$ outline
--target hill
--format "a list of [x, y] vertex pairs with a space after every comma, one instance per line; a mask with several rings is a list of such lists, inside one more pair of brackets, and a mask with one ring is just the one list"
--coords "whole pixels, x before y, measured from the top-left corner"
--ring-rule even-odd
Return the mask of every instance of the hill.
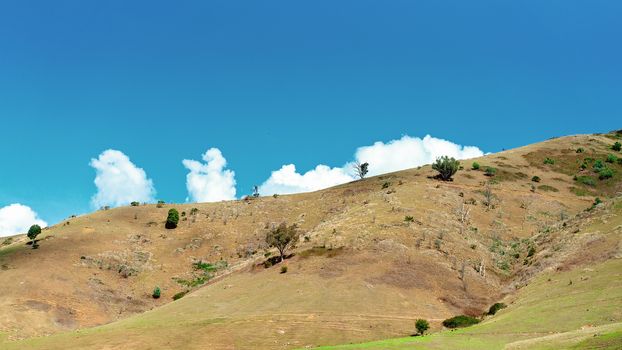
[[[562, 306], [567, 294], [556, 284], [564, 284], [566, 276], [543, 281], [551, 271], [573, 275], [585, 267], [597, 271], [587, 277], [612, 294], [606, 276], [615, 276], [620, 240], [616, 226], [610, 227], [618, 214], [615, 198], [622, 190], [622, 163], [607, 156], [616, 153], [609, 148], [621, 134], [568, 136], [463, 162], [464, 167], [450, 183], [436, 180], [430, 166], [383, 175], [312, 193], [266, 197], [219, 203], [148, 205], [105, 210], [67, 220], [44, 231], [39, 249], [31, 249], [23, 235], [7, 239], [0, 249], [0, 282], [4, 288], [0, 300], [0, 339], [4, 337], [3, 349], [198, 348], [249, 348], [284, 349], [369, 341], [412, 334], [416, 318], [430, 319], [434, 331], [441, 329], [440, 321], [458, 314], [481, 315], [493, 303], [504, 299], [510, 303], [508, 309], [468, 331], [496, 329], [488, 333], [498, 347], [520, 340], [539, 338], [547, 331], [575, 332], [583, 314], [573, 323], [553, 329], [508, 331], [505, 338], [495, 336], [513, 327], [513, 319], [526, 320], [520, 303], [546, 303], [546, 293], [553, 282]], [[264, 244], [265, 232], [280, 222], [296, 223], [303, 234], [286, 263], [288, 271], [282, 274], [279, 264], [271, 266], [275, 252]], [[178, 229], [164, 229], [167, 210], [174, 207], [183, 214]], [[415, 339], [422, 344], [440, 339], [458, 339], [459, 331]], [[589, 306], [601, 300], [587, 297], [578, 281], [573, 289]], [[594, 324], [598, 326], [621, 322], [617, 313], [597, 312], [610, 318]], [[606, 226], [583, 236], [583, 228], [600, 222]], [[597, 195], [607, 203], [590, 211]], [[163, 293], [159, 300], [150, 296], [157, 285]], [[172, 302], [173, 295], [187, 292], [183, 298]], [[604, 167], [612, 171], [611, 177], [602, 176]], [[612, 306], [620, 306], [618, 297], [612, 298]], [[479, 170], [470, 169], [473, 162], [480, 164]], [[412, 342], [411, 338], [390, 343]], [[552, 317], [550, 324], [561, 324]]]

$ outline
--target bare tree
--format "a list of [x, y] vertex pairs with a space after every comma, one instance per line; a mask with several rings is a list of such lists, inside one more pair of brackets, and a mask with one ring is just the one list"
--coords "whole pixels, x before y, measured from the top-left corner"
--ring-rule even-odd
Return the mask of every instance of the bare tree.
[[368, 172], [368, 168], [369, 164], [367, 162], [361, 163], [358, 161], [356, 161], [354, 165], [354, 169], [356, 174], [359, 178], [359, 179], [363, 179], [366, 175]]
[[470, 214], [470, 208], [465, 205], [464, 201], [461, 201], [461, 203], [460, 207], [456, 211], [459, 223], [460, 223], [460, 235], [464, 235], [465, 230], [466, 226], [468, 226], [470, 218], [469, 216]]
[[484, 202], [483, 204], [489, 209], [493, 207], [493, 200], [494, 196], [493, 194], [489, 183], [486, 183], [486, 186], [483, 192], [484, 198]]

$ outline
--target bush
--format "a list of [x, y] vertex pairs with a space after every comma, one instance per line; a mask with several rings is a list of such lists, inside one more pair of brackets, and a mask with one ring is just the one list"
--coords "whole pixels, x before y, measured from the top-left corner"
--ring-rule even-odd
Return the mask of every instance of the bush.
[[179, 221], [179, 213], [176, 209], [172, 208], [168, 211], [168, 214], [165, 226], [168, 229], [174, 229], [176, 228]]
[[156, 286], [153, 291], [152, 296], [155, 299], [159, 299], [161, 295], [161, 291], [159, 287], [157, 286]]
[[414, 222], [414, 217], [412, 216], [405, 216], [404, 221], [408, 223], [413, 222]]
[[280, 273], [282, 274], [287, 273], [288, 269], [288, 266], [284, 265], [282, 267], [281, 265]]
[[612, 145], [611, 149], [615, 151], [621, 151], [622, 147], [622, 144], [619, 142], [615, 142], [614, 145]]
[[496, 174], [497, 170], [496, 168], [487, 166], [485, 169], [485, 175], [488, 176], [494, 176]]
[[479, 319], [469, 316], [464, 315], [460, 315], [444, 320], [442, 324], [446, 327], [449, 328], [457, 328], [470, 326], [479, 323], [480, 321]]
[[615, 163], [618, 159], [615, 155], [611, 154], [608, 154], [606, 161], [606, 162], [611, 163]]
[[472, 169], [475, 170], [479, 170], [480, 168], [480, 164], [476, 162], [473, 162], [472, 165]]
[[157, 203], [156, 207], [158, 208], [162, 208], [165, 203], [165, 201], [161, 200], [160, 199]]
[[382, 186], [382, 189], [386, 189], [390, 186], [390, 182], [384, 182]]
[[489, 308], [488, 315], [494, 315], [500, 310], [507, 307], [507, 305], [503, 303], [495, 303]]
[[593, 170], [598, 173], [604, 168], [606, 167], [601, 160], [596, 160], [593, 166]]
[[584, 148], [580, 147], [576, 149], [576, 153], [582, 153], [584, 152]]
[[539, 176], [533, 176], [531, 180], [531, 181], [536, 182], [540, 182], [541, 180]]
[[429, 328], [429, 324], [427, 320], [423, 319], [418, 319], [416, 322], [415, 326], [418, 334], [423, 335]]
[[132, 206], [139, 206], [140, 204], [140, 203], [136, 201], [133, 201], [129, 204]]
[[596, 182], [594, 178], [590, 176], [575, 176], [574, 180], [582, 184], [590, 186], [595, 186], [596, 184]]
[[547, 157], [543, 162], [544, 164], [548, 164], [551, 165], [555, 164], [555, 160], [552, 159]]
[[454, 157], [443, 156], [436, 159], [435, 163], [432, 164], [432, 169], [433, 169], [439, 172], [438, 176], [444, 181], [450, 181], [452, 176], [457, 172], [460, 166], [460, 162], [455, 159]]
[[606, 167], [599, 172], [599, 179], [602, 180], [607, 179], [613, 177], [614, 173], [615, 172], [611, 169]]
[[535, 247], [531, 246], [530, 246], [528, 250], [527, 258], [528, 257], [532, 257], [536, 252], [536, 251]]
[[181, 291], [183, 292], [176, 293], [172, 298], [173, 300], [177, 300], [182, 298], [183, 297], [189, 292], [187, 291]]

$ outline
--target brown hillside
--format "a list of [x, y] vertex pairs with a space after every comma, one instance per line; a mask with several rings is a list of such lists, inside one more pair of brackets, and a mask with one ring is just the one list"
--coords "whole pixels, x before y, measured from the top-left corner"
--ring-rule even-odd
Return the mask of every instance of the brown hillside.
[[[179, 310], [206, 319], [205, 331], [194, 340], [197, 346], [250, 348], [259, 338], [286, 348], [377, 339], [411, 333], [416, 318], [428, 318], [436, 328], [442, 319], [461, 313], [476, 315], [546, 267], [564, 268], [573, 264], [570, 254], [559, 260], [555, 254], [545, 257], [544, 249], [554, 251], [552, 241], [563, 242], [560, 228], [592, 205], [595, 196], [606, 198], [622, 191], [622, 164], [605, 162], [615, 134], [564, 137], [463, 162], [464, 167], [450, 183], [435, 180], [430, 166], [379, 176], [312, 193], [217, 203], [151, 205], [113, 209], [69, 219], [44, 231], [39, 250], [30, 249], [23, 235], [0, 247], [0, 331], [12, 339], [50, 334], [109, 323], [171, 302], [176, 292], [200, 290], [183, 298], [196, 298], [201, 308]], [[279, 222], [297, 223], [303, 234], [287, 264], [289, 272], [281, 274], [279, 265], [267, 268], [263, 264], [275, 251], [265, 248], [264, 237], [269, 228]], [[195, 344], [181, 335], [153, 333], [153, 342], [166, 339], [171, 347]], [[167, 210], [174, 207], [184, 213], [177, 230], [164, 229]], [[600, 180], [592, 165], [599, 159], [616, 172], [612, 178]], [[200, 260], [220, 267], [207, 278], [205, 272], [192, 266]], [[130, 348], [141, 348], [142, 340], [117, 339]], [[150, 296], [155, 286], [161, 287], [162, 297], [156, 301]], [[569, 240], [561, 251], [568, 255], [576, 246]], [[594, 178], [594, 184], [574, 180], [574, 176]], [[497, 168], [495, 176], [485, 175], [486, 166]], [[480, 170], [470, 170], [473, 160], [481, 165]], [[177, 302], [164, 307], [172, 312]], [[543, 163], [549, 157], [555, 164]]]

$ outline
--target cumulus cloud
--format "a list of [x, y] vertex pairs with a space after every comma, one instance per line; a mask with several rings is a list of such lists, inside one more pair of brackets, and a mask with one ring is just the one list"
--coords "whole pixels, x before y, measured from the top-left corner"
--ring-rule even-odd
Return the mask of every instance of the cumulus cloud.
[[355, 154], [355, 159], [360, 162], [369, 162], [369, 176], [371, 176], [411, 168], [434, 162], [436, 158], [445, 155], [459, 159], [465, 159], [479, 157], [484, 154], [478, 147], [472, 146], [462, 146], [449, 141], [437, 138], [427, 135], [423, 139], [416, 137], [404, 136], [400, 139], [396, 140], [392, 140], [386, 143], [380, 142], [376, 142], [372, 145], [358, 148]]
[[27, 232], [31, 225], [36, 224], [42, 227], [46, 227], [47, 223], [39, 218], [36, 212], [29, 207], [21, 204], [16, 203], [0, 208], [0, 237], [10, 236]]
[[94, 182], [97, 188], [97, 192], [92, 198], [91, 204], [96, 208], [104, 206], [116, 206], [127, 205], [133, 201], [144, 202], [150, 202], [154, 201], [155, 191], [152, 180], [148, 178], [144, 170], [131, 162], [130, 158], [120, 151], [110, 149], [101, 153], [97, 159], [91, 159], [90, 166], [96, 170], [96, 176]]
[[267, 195], [272, 194], [286, 194], [313, 191], [352, 181], [354, 178], [343, 168], [331, 168], [325, 165], [319, 165], [303, 174], [298, 173], [294, 164], [283, 165], [279, 170], [273, 171], [269, 179], [264, 182], [259, 188], [259, 192]]
[[[445, 155], [459, 159], [465, 159], [478, 157], [484, 154], [480, 149], [474, 146], [462, 146], [449, 141], [427, 135], [423, 138], [404, 136], [400, 139], [387, 142], [377, 142], [372, 145], [360, 147], [355, 151], [354, 160], [361, 163], [369, 162], [369, 176], [371, 176], [406, 169], [432, 163], [437, 157]], [[331, 167], [324, 165], [319, 165], [303, 174], [297, 172], [294, 164], [284, 165], [278, 170], [272, 172], [270, 177], [260, 186], [260, 193], [267, 195], [276, 193], [285, 194], [313, 191], [349, 182], [354, 180], [353, 167], [354, 162], [348, 162], [342, 167]]]
[[201, 156], [205, 163], [194, 160], [182, 160], [183, 165], [190, 171], [187, 175], [186, 184], [190, 200], [197, 202], [210, 202], [235, 199], [236, 193], [236, 188], [235, 173], [231, 170], [226, 169], [227, 162], [218, 148], [211, 148]]

